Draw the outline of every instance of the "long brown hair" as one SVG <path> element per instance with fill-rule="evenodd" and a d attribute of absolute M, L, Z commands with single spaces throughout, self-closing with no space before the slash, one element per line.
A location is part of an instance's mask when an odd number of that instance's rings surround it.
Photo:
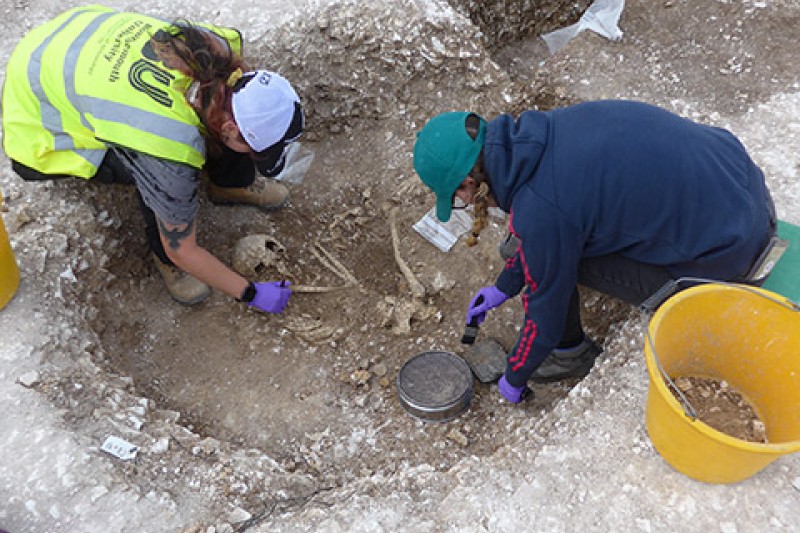
<path fill-rule="evenodd" d="M 221 144 L 221 128 L 228 115 L 232 115 L 231 98 L 234 89 L 228 85 L 228 80 L 232 73 L 240 69 L 246 71 L 247 67 L 243 59 L 232 51 L 229 46 L 224 46 L 222 40 L 215 42 L 219 37 L 209 31 L 183 20 L 175 22 L 166 32 L 161 32 L 153 38 L 154 44 L 159 47 L 161 54 L 175 59 L 173 67 L 192 77 L 198 84 L 197 97 L 194 105 L 205 128 L 206 137 Z"/>
<path fill-rule="evenodd" d="M 473 200 L 474 205 L 473 222 L 470 234 L 466 241 L 467 246 L 471 247 L 477 245 L 481 231 L 487 227 L 488 223 L 488 196 L 491 192 L 489 180 L 484 168 L 483 161 L 483 153 L 481 152 L 470 174 L 477 184 L 477 191 Z"/>

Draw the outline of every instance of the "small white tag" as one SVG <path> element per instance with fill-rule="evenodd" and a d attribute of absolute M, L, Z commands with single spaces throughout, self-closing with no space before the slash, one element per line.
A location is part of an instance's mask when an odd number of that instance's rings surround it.
<path fill-rule="evenodd" d="M 453 210 L 449 221 L 445 223 L 440 222 L 435 216 L 435 206 L 425 214 L 413 227 L 417 232 L 439 249 L 444 252 L 448 252 L 452 247 L 461 235 L 465 234 L 472 227 L 472 219 L 470 215 L 462 210 Z"/>
<path fill-rule="evenodd" d="M 138 447 L 118 437 L 112 436 L 108 436 L 100 449 L 122 460 L 130 460 L 135 458 L 139 449 Z"/>

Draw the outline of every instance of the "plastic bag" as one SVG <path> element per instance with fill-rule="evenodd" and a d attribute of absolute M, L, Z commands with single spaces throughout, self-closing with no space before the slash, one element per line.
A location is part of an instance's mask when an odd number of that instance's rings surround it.
<path fill-rule="evenodd" d="M 277 181 L 288 183 L 297 184 L 302 183 L 314 159 L 314 152 L 310 149 L 304 146 L 299 142 L 294 142 L 286 148 L 286 162 L 284 168 L 278 175 L 273 178 Z"/>
<path fill-rule="evenodd" d="M 611 40 L 617 41 L 622 38 L 623 32 L 619 29 L 618 24 L 624 5 L 624 0 L 595 0 L 589 7 L 577 23 L 541 36 L 546 43 L 551 54 L 555 53 L 562 48 L 581 31 L 588 29 Z"/>

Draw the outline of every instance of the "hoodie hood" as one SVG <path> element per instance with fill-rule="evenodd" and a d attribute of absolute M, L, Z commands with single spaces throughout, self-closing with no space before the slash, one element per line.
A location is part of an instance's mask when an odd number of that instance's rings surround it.
<path fill-rule="evenodd" d="M 549 129 L 549 120 L 546 113 L 538 111 L 525 111 L 516 122 L 513 117 L 506 114 L 498 116 L 487 124 L 486 137 L 483 153 L 485 170 L 489 176 L 492 193 L 499 207 L 506 212 L 510 212 L 511 202 L 517 189 L 532 179 L 543 157 Z"/>

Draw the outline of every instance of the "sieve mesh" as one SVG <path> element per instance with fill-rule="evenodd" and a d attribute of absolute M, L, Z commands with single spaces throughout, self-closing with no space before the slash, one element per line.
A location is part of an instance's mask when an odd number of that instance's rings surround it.
<path fill-rule="evenodd" d="M 472 374 L 465 361 L 453 353 L 440 351 L 423 352 L 410 360 L 401 368 L 397 381 L 400 394 L 403 399 L 418 408 L 429 410 L 448 408 L 456 404 L 463 403 L 466 397 L 471 396 L 472 380 Z"/>

